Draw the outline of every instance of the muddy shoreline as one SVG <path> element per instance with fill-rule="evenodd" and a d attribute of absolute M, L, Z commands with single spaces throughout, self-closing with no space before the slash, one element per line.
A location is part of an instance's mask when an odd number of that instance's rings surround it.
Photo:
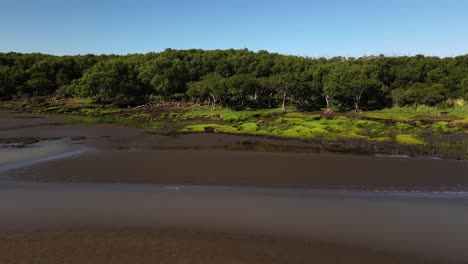
<path fill-rule="evenodd" d="M 459 160 L 464 158 L 447 152 L 444 155 L 434 154 L 434 150 L 423 146 L 399 144 L 392 142 L 382 142 L 358 139 L 334 140 L 310 139 L 306 140 L 257 135 L 244 135 L 224 133 L 185 133 L 173 131 L 169 133 L 154 134 L 155 137 L 178 138 L 188 138 L 189 142 L 192 135 L 202 140 L 206 137 L 214 137 L 235 138 L 226 144 L 236 145 L 232 143 L 243 144 L 260 145 L 257 150 L 267 145 L 272 146 L 271 150 L 276 147 L 286 146 L 292 148 L 296 148 L 295 153 L 302 147 L 302 152 L 329 153 L 356 155 L 396 155 L 416 157 L 437 158 L 452 159 Z M 41 128 L 47 130 L 53 129 L 66 131 L 72 125 L 68 125 L 67 120 L 71 117 L 67 115 L 37 114 L 24 112 L 6 111 L 0 111 L 0 119 L 2 119 L 2 124 L 0 124 L 0 144 L 4 141 L 15 141 L 25 142 L 37 140 L 48 139 L 47 136 L 55 138 L 60 137 L 60 134 L 54 133 L 39 133 L 45 136 L 41 138 L 35 137 L 35 133 L 22 132 L 34 130 Z M 115 126 L 122 130 L 122 126 L 106 124 L 93 125 L 94 126 L 106 126 L 110 127 Z M 8 133 L 9 130 L 18 132 L 25 138 L 20 138 L 12 133 Z M 186 144 L 196 147 L 198 143 L 197 140 Z M 150 138 L 151 132 L 144 132 L 146 139 Z M 285 148 L 281 149 L 277 148 L 278 152 L 289 151 Z M 168 146 L 156 144 L 155 148 L 158 147 L 163 148 Z M 428 138 L 431 142 L 437 139 L 433 136 Z M 76 127 L 82 127 L 87 125 L 73 125 Z M 78 134 L 71 137 L 84 137 Z M 459 138 L 466 135 L 455 135 Z M 127 127 L 130 130 L 139 128 L 133 128 Z M 255 150 L 253 147 L 247 150 Z M 61 127 L 67 127 L 62 130 Z M 66 136 L 71 133 L 65 133 Z"/>
<path fill-rule="evenodd" d="M 373 142 L 366 140 L 353 139 L 329 141 L 329 140 L 312 139 L 304 140 L 290 139 L 286 138 L 256 135 L 251 135 L 241 136 L 236 134 L 224 133 L 215 133 L 217 134 L 242 138 L 247 137 L 251 138 L 251 140 L 239 140 L 241 144 L 261 144 L 264 142 L 271 142 L 270 145 L 275 146 L 284 146 L 308 148 L 317 152 L 326 153 L 358 155 L 366 155 L 370 156 L 378 154 L 385 155 L 396 155 L 416 157 L 435 158 L 440 158 L 440 155 L 433 155 L 430 151 L 419 146 L 404 145 L 393 143 L 377 142 Z M 456 156 L 454 156 L 447 158 L 457 160 L 461 158 Z M 188 135 L 183 133 L 179 133 L 177 134 L 169 134 L 172 135 Z M 214 134 L 210 132 L 205 132 L 202 134 Z"/>

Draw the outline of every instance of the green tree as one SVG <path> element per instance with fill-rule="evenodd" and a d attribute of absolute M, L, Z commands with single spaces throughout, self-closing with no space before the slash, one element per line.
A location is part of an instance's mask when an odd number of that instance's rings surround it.
<path fill-rule="evenodd" d="M 286 111 L 286 104 L 287 100 L 291 97 L 291 90 L 295 89 L 298 85 L 298 81 L 296 77 L 292 74 L 286 73 L 282 73 L 284 74 L 279 74 L 270 76 L 269 79 L 269 84 L 276 92 L 281 102 L 281 108 Z"/>
<path fill-rule="evenodd" d="M 29 95 L 35 96 L 42 95 L 47 95 L 51 93 L 52 87 L 52 83 L 48 79 L 39 77 L 40 78 L 31 79 L 26 82 L 25 93 Z"/>
<path fill-rule="evenodd" d="M 200 80 L 189 84 L 189 88 L 187 92 L 188 96 L 198 96 L 196 95 L 202 96 L 206 94 L 211 98 L 211 102 L 213 106 L 213 109 L 216 109 L 217 104 L 222 98 L 226 93 L 225 79 L 218 74 L 211 74 L 204 77 Z"/>
<path fill-rule="evenodd" d="M 230 101 L 235 104 L 242 106 L 248 100 L 252 100 L 254 105 L 257 97 L 257 82 L 256 78 L 251 75 L 247 74 L 236 74 L 226 79 L 225 82 L 227 95 L 230 97 Z"/>
<path fill-rule="evenodd" d="M 342 81 L 342 75 L 343 67 L 339 64 L 333 64 L 335 65 L 331 65 L 331 69 L 329 73 L 323 77 L 323 91 L 322 93 L 325 100 L 326 104 L 327 111 L 331 111 L 332 103 L 332 102 L 334 98 L 338 94 L 341 87 Z"/>

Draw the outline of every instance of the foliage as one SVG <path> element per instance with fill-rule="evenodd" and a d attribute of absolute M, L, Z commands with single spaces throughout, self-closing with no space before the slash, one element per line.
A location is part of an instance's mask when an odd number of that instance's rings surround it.
<path fill-rule="evenodd" d="M 335 57 L 330 59 L 289 56 L 263 51 L 255 52 L 247 50 L 176 50 L 168 49 L 159 53 L 133 54 L 121 56 L 113 55 L 55 56 L 39 54 L 0 53 L 0 98 L 7 99 L 39 96 L 80 97 L 92 98 L 95 103 L 110 104 L 121 107 L 142 104 L 146 102 L 187 101 L 209 104 L 213 107 L 246 108 L 280 108 L 321 109 L 363 110 L 382 109 L 392 105 L 402 107 L 415 105 L 442 106 L 455 103 L 468 98 L 468 55 L 449 58 L 427 57 L 420 55 L 409 57 L 391 57 L 379 56 L 356 58 Z"/>

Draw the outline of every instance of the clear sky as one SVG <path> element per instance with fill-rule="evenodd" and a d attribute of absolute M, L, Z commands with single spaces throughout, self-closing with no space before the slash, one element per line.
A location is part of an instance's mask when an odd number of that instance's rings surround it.
<path fill-rule="evenodd" d="M 468 0 L 281 0 L 153 0 L 0 0 L 0 51 L 37 52 L 61 55 L 68 54 L 102 53 L 109 54 L 145 53 L 151 51 L 161 51 L 166 48 L 181 49 L 195 48 L 210 49 L 247 48 L 255 51 L 259 50 L 314 57 L 379 55 L 409 55 L 420 54 L 442 56 L 454 56 L 468 53 Z"/>

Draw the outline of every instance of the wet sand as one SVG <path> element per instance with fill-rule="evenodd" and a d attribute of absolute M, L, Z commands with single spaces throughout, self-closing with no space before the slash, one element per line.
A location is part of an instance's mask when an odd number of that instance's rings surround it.
<path fill-rule="evenodd" d="M 242 151 L 241 141 L 259 140 L 266 144 L 303 146 L 301 142 L 206 134 L 171 137 L 152 135 L 138 129 L 108 125 L 51 125 L 49 116 L 39 123 L 23 116 L 0 130 L 0 138 L 28 137 L 57 138 L 69 145 L 86 148 L 87 152 L 34 164 L 23 168 L 5 171 L 0 178 L 0 263 L 284 263 L 468 263 L 468 254 L 465 249 L 468 242 L 468 193 L 462 192 L 468 185 L 468 163 L 461 161 L 323 154 L 309 153 L 254 151 Z M 50 150 L 42 153 L 44 158 L 58 154 Z M 66 147 L 58 152 L 71 153 Z M 9 118 L 0 117 L 0 123 Z M 29 145 L 20 151 L 28 151 Z M 25 160 L 38 159 L 31 156 Z"/>

